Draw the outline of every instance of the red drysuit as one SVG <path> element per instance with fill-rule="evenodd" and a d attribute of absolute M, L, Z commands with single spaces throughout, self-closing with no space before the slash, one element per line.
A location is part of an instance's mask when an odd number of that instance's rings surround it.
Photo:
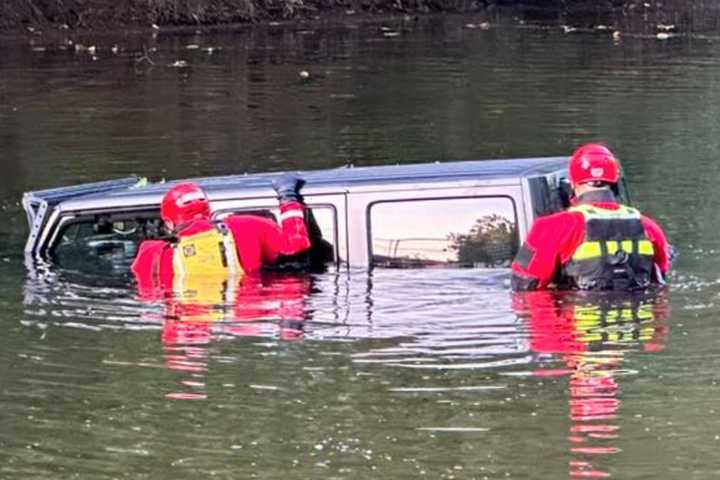
<path fill-rule="evenodd" d="M 239 260 L 246 275 L 258 272 L 263 265 L 272 265 L 280 255 L 292 255 L 303 252 L 311 246 L 306 225 L 303 216 L 304 207 L 300 202 L 285 202 L 280 206 L 281 216 L 281 227 L 269 219 L 252 215 L 235 215 L 225 218 L 223 222 L 233 235 Z M 173 287 L 173 250 L 167 241 L 159 240 L 146 240 L 141 245 L 131 268 L 137 280 L 139 293 L 143 297 L 156 297 L 157 290 L 171 291 Z M 197 220 L 177 234 L 181 237 L 192 235 L 214 228 L 211 222 L 204 220 Z"/>
<path fill-rule="evenodd" d="M 538 290 L 546 288 L 557 279 L 562 268 L 569 263 L 579 246 L 586 241 L 586 219 L 582 213 L 575 211 L 565 211 L 537 219 L 531 229 L 512 266 L 513 276 L 513 285 L 515 290 Z M 656 279 L 662 281 L 670 266 L 669 253 L 669 245 L 663 231 L 655 221 L 644 215 L 640 218 L 646 239 L 653 244 L 653 260 L 662 278 Z M 585 203 L 601 210 L 618 210 L 623 207 L 611 196 L 607 198 L 596 196 Z"/>

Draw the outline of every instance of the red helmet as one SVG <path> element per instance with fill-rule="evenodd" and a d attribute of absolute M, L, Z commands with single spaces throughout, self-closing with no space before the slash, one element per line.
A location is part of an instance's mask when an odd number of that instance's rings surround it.
<path fill-rule="evenodd" d="M 570 181 L 573 186 L 590 182 L 598 182 L 617 183 L 620 178 L 620 166 L 618 161 L 611 151 L 607 147 L 597 144 L 585 144 L 577 149 L 573 154 L 569 162 L 569 173 Z"/>
<path fill-rule="evenodd" d="M 193 183 L 182 183 L 175 186 L 168 191 L 163 198 L 161 205 L 161 218 L 172 228 L 195 219 L 205 219 L 210 217 L 210 211 L 209 202 L 203 190 L 197 185 Z"/>

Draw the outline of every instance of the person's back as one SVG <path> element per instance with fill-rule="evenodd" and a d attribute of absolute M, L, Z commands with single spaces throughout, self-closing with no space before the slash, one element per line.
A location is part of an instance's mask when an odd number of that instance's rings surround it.
<path fill-rule="evenodd" d="M 517 290 L 536 290 L 550 287 L 595 290 L 622 290 L 646 288 L 654 283 L 662 283 L 669 268 L 669 246 L 662 230 L 657 223 L 637 210 L 619 203 L 614 192 L 620 177 L 619 165 L 613 154 L 604 146 L 589 144 L 578 149 L 570 159 L 569 174 L 575 195 L 574 205 L 564 212 L 537 219 L 512 264 L 512 289 Z"/>

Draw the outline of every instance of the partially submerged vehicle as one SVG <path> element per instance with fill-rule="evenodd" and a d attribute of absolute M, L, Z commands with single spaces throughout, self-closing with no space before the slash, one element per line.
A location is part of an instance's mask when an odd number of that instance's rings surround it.
<path fill-rule="evenodd" d="M 313 261 L 338 266 L 408 268 L 437 267 L 463 267 L 486 268 L 508 267 L 535 218 L 561 210 L 568 203 L 567 157 L 474 161 L 344 168 L 298 172 L 307 182 L 301 191 L 307 205 L 313 248 L 308 257 Z M 148 183 L 137 176 L 115 180 L 25 193 L 23 200 L 30 228 L 25 251 L 32 260 L 80 270 L 91 264 L 103 269 L 127 270 L 142 240 L 167 235 L 158 214 L 161 198 L 176 182 Z M 271 182 L 279 172 L 193 179 L 207 192 L 215 218 L 238 213 L 278 218 L 278 206 Z"/>

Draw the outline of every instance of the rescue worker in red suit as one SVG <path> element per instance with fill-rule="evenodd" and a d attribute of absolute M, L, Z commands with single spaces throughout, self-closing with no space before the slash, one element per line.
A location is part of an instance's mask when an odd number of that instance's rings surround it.
<path fill-rule="evenodd" d="M 512 288 L 516 291 L 542 290 L 550 287 L 589 290 L 623 290 L 644 289 L 654 284 L 663 284 L 670 265 L 670 248 L 663 231 L 656 222 L 633 208 L 620 204 L 616 196 L 620 173 L 620 163 L 607 147 L 597 144 L 586 144 L 575 150 L 569 162 L 569 178 L 574 194 L 569 209 L 536 220 L 512 265 Z"/>
<path fill-rule="evenodd" d="M 284 175 L 272 182 L 280 203 L 281 225 L 263 217 L 251 215 L 232 215 L 220 221 L 212 221 L 208 198 L 200 187 L 192 183 L 181 183 L 170 189 L 161 202 L 161 217 L 171 233 L 168 240 L 147 240 L 142 243 L 131 268 L 136 277 L 140 299 L 155 301 L 161 300 L 165 303 L 162 336 L 168 368 L 192 375 L 192 380 L 183 381 L 192 391 L 168 393 L 167 397 L 174 399 L 206 399 L 205 376 L 209 361 L 208 343 L 217 335 L 245 336 L 262 336 L 267 328 L 278 329 L 279 337 L 285 340 L 294 340 L 303 336 L 302 324 L 305 319 L 305 300 L 311 288 L 310 279 L 306 277 L 282 275 L 260 276 L 261 267 L 272 265 L 282 256 L 292 256 L 307 250 L 310 244 L 300 189 L 304 181 L 292 175 Z"/>
<path fill-rule="evenodd" d="M 170 189 L 163 198 L 161 205 L 161 218 L 172 233 L 169 240 L 147 240 L 142 242 L 131 268 L 136 278 L 141 296 L 154 297 L 158 289 L 164 292 L 184 290 L 191 291 L 206 279 L 211 279 L 216 285 L 219 278 L 230 284 L 246 275 L 257 273 L 262 266 L 274 264 L 281 255 L 291 256 L 309 249 L 310 241 L 304 217 L 304 207 L 299 191 L 305 181 L 296 176 L 285 174 L 272 182 L 280 203 L 280 226 L 271 220 L 255 215 L 232 215 L 220 221 L 212 221 L 208 198 L 200 187 L 193 183 L 181 183 Z"/>

